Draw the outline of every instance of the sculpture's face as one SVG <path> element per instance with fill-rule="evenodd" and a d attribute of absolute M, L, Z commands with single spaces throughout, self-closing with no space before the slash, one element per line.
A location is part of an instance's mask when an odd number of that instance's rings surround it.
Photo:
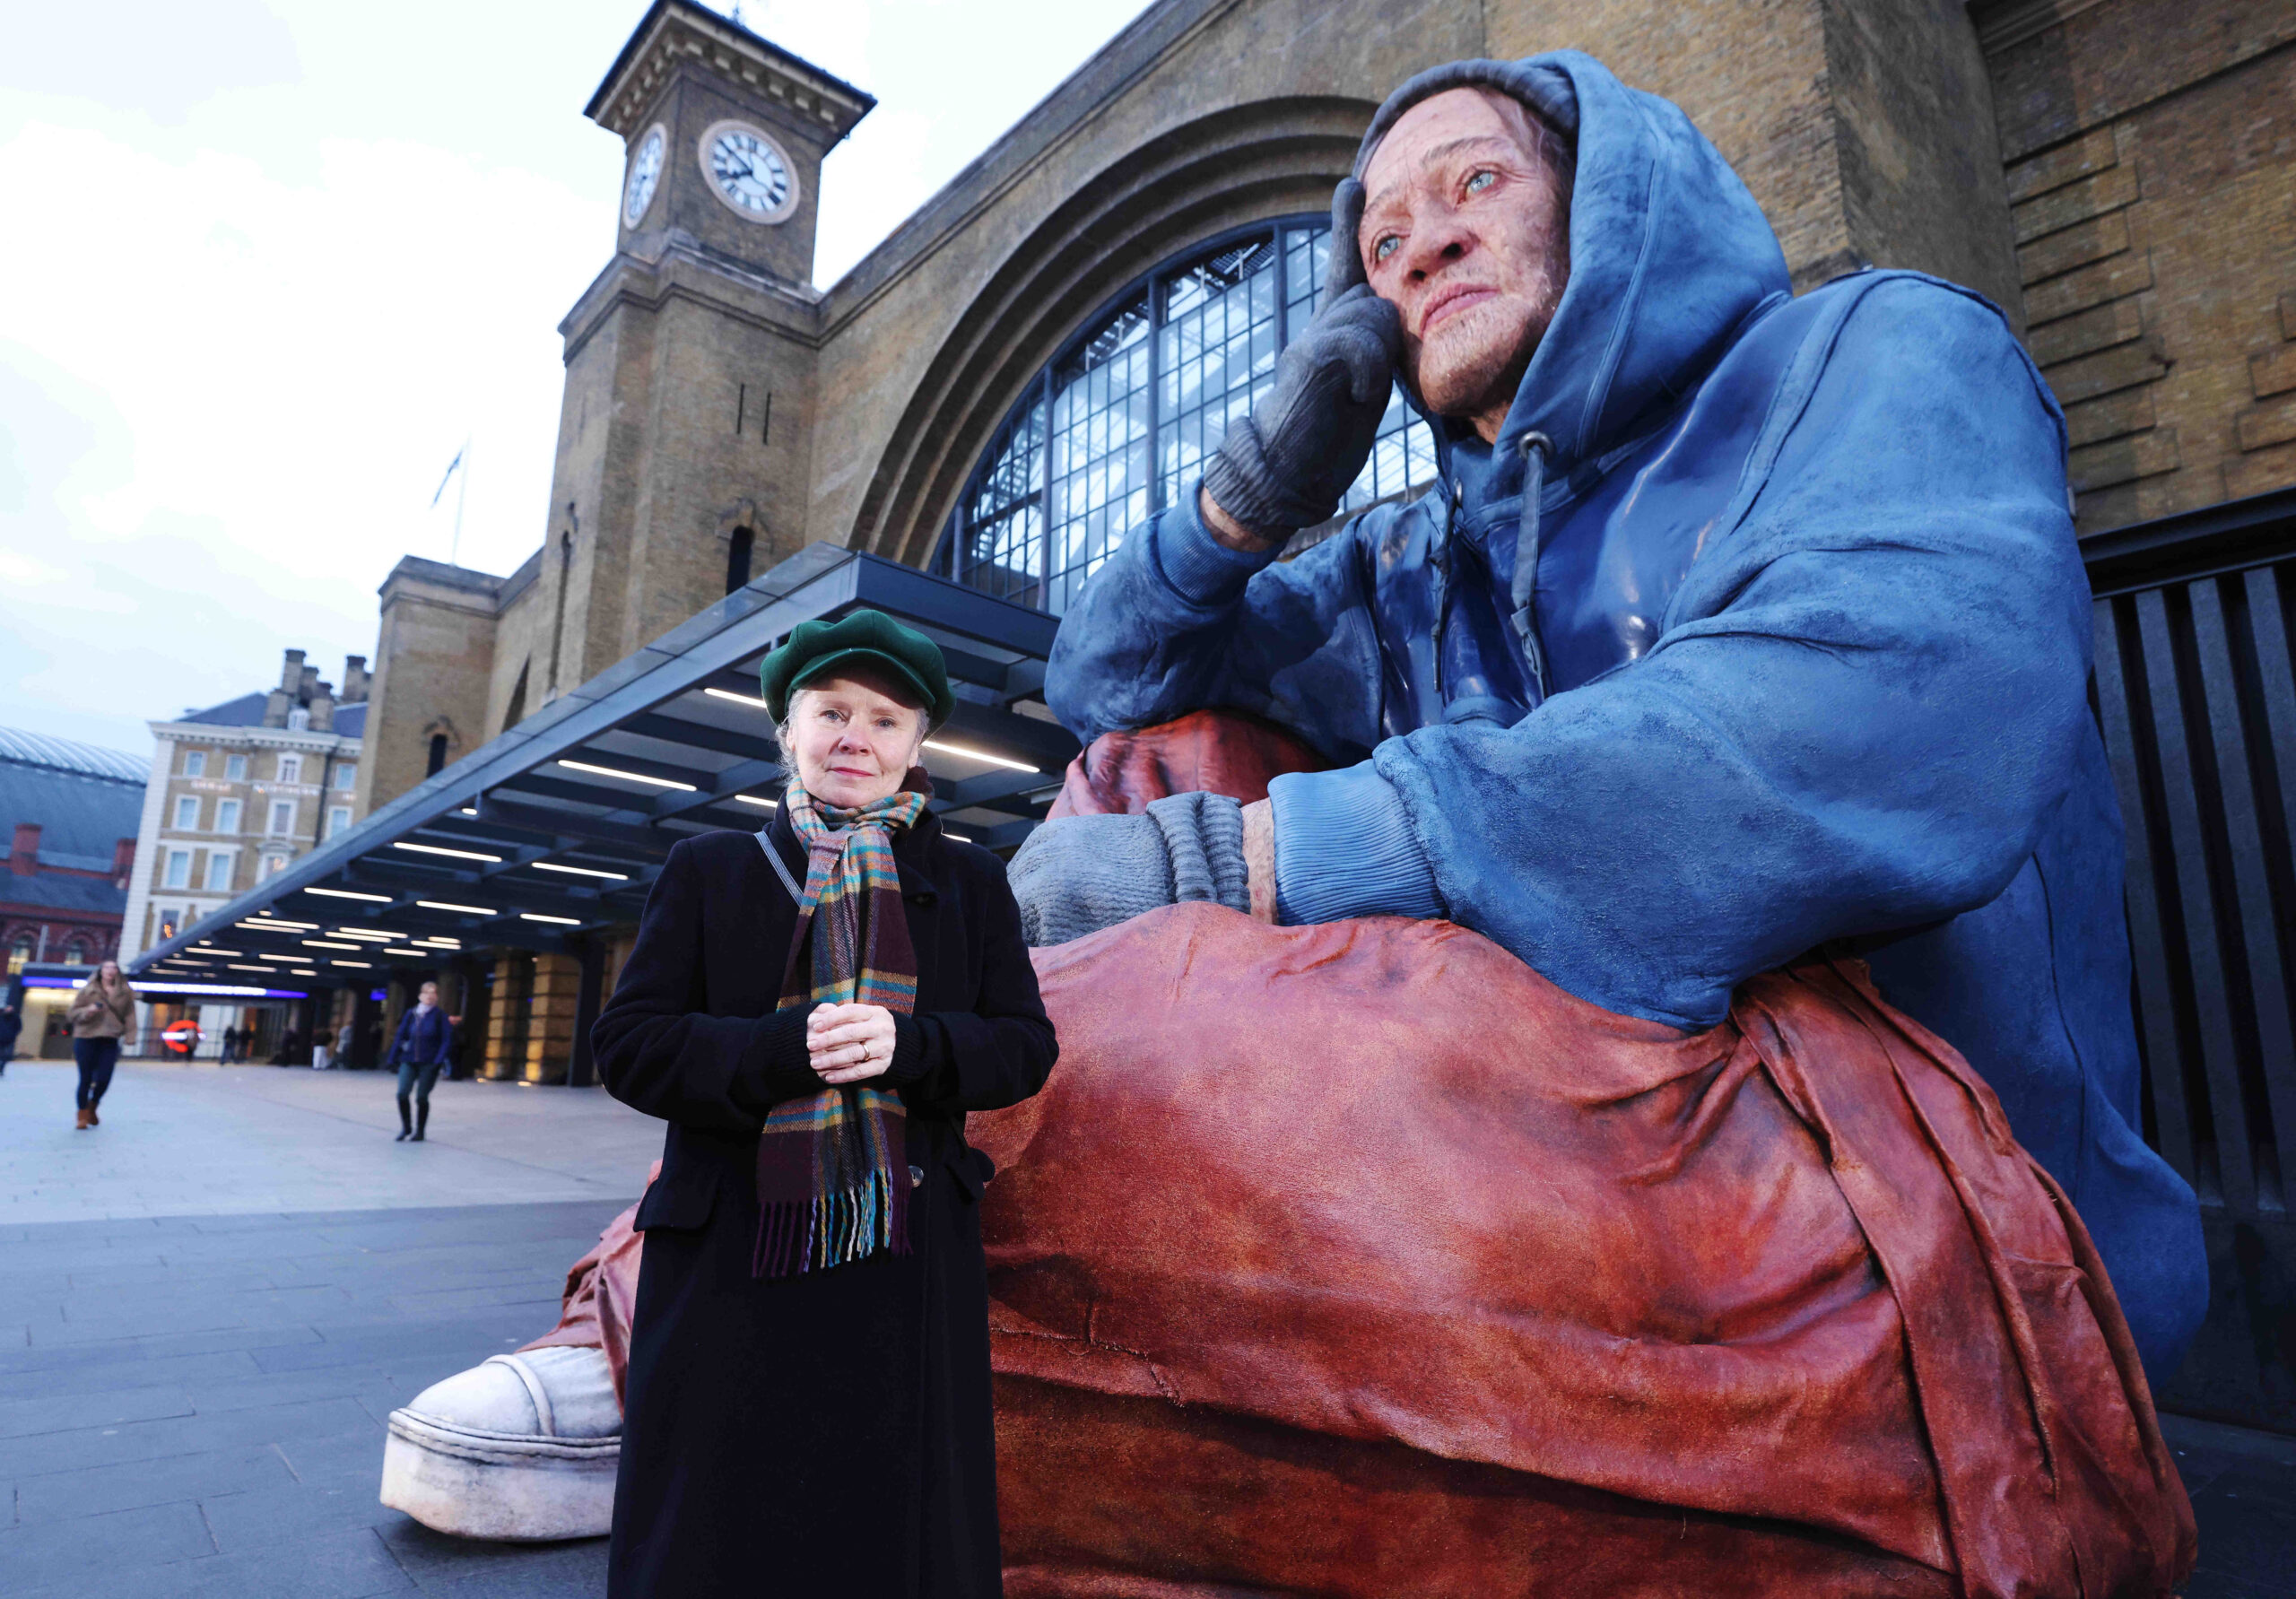
<path fill-rule="evenodd" d="M 785 750 L 795 760 L 801 785 L 818 804 L 843 809 L 862 807 L 898 792 L 907 771 L 918 759 L 926 729 L 926 713 L 880 678 L 856 673 L 811 682 L 793 693 Z"/>
<path fill-rule="evenodd" d="M 421 986 L 418 995 L 418 1003 L 422 1005 L 436 1006 L 439 1002 L 439 991 L 437 984 L 433 982 L 425 982 Z"/>
<path fill-rule="evenodd" d="M 1404 332 L 1403 369 L 1430 409 L 1447 417 L 1475 417 L 1495 409 L 1502 414 L 1559 303 L 1568 277 L 1568 181 L 1558 141 L 1511 97 L 1463 88 L 1432 96 L 1405 113 L 1377 148 L 1364 175 L 1368 201 L 1358 239 L 1370 286 L 1399 309 Z"/>

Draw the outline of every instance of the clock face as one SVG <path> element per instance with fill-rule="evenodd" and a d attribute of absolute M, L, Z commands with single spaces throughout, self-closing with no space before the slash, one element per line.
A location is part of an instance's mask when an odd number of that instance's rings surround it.
<path fill-rule="evenodd" d="M 747 123 L 726 122 L 716 125 L 704 135 L 700 149 L 701 161 L 714 195 L 745 220 L 770 223 L 784 222 L 795 210 L 797 198 L 797 180 L 786 152 L 769 135 Z"/>
<path fill-rule="evenodd" d="M 640 142 L 631 162 L 625 189 L 623 215 L 624 226 L 634 229 L 646 213 L 656 192 L 664 163 L 666 138 L 665 128 L 657 124 Z"/>

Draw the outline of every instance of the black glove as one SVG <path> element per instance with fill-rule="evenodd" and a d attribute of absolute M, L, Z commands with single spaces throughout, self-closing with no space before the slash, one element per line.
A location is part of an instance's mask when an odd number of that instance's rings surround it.
<path fill-rule="evenodd" d="M 1367 461 L 1389 399 L 1403 334 L 1396 308 L 1371 293 L 1364 276 L 1357 239 L 1366 192 L 1352 177 L 1334 190 L 1332 237 L 1321 310 L 1279 357 L 1274 387 L 1248 417 L 1231 425 L 1205 470 L 1204 487 L 1218 508 L 1247 530 L 1275 539 L 1330 519 Z"/>
<path fill-rule="evenodd" d="M 1012 860 L 1007 877 L 1020 908 L 1026 943 L 1033 948 L 1065 943 L 1168 904 L 1208 899 L 1248 913 L 1249 904 L 1239 801 L 1199 791 L 1151 802 L 1144 814 L 1075 816 L 1047 821 L 1033 831 Z"/>

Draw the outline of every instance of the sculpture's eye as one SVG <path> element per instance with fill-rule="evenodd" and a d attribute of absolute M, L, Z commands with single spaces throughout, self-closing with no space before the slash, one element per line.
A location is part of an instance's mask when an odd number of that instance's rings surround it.
<path fill-rule="evenodd" d="M 1375 242 L 1372 253 L 1375 263 L 1384 263 L 1400 246 L 1400 239 L 1393 235 L 1384 235 Z"/>
<path fill-rule="evenodd" d="M 1488 169 L 1480 169 L 1469 176 L 1465 186 L 1465 193 L 1469 196 L 1476 195 L 1486 189 L 1496 181 L 1497 174 Z"/>

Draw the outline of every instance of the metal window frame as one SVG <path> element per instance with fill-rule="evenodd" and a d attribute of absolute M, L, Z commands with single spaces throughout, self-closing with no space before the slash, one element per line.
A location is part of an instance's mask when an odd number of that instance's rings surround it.
<path fill-rule="evenodd" d="M 1292 213 L 1228 230 L 1196 242 L 1130 280 L 1106 298 L 1055 351 L 998 424 L 961 491 L 929 568 L 968 587 L 971 502 L 1034 404 L 1046 408 L 1045 483 L 1033 492 L 1045 528 L 1032 585 L 1041 611 L 1050 595 L 1052 532 L 1049 505 L 1052 376 L 1099 335 L 1130 300 L 1145 292 L 1149 309 L 1149 513 L 1152 517 L 1167 508 L 1156 459 L 1162 425 L 1161 382 L 1165 374 L 1161 349 L 1164 324 L 1163 289 L 1170 279 L 1209 256 L 1253 239 L 1271 239 L 1274 249 L 1276 347 L 1279 353 L 1290 342 L 1284 278 L 1287 235 L 1330 227 L 1328 213 Z M 1025 497 L 1006 503 L 1005 513 L 1027 502 Z"/>

